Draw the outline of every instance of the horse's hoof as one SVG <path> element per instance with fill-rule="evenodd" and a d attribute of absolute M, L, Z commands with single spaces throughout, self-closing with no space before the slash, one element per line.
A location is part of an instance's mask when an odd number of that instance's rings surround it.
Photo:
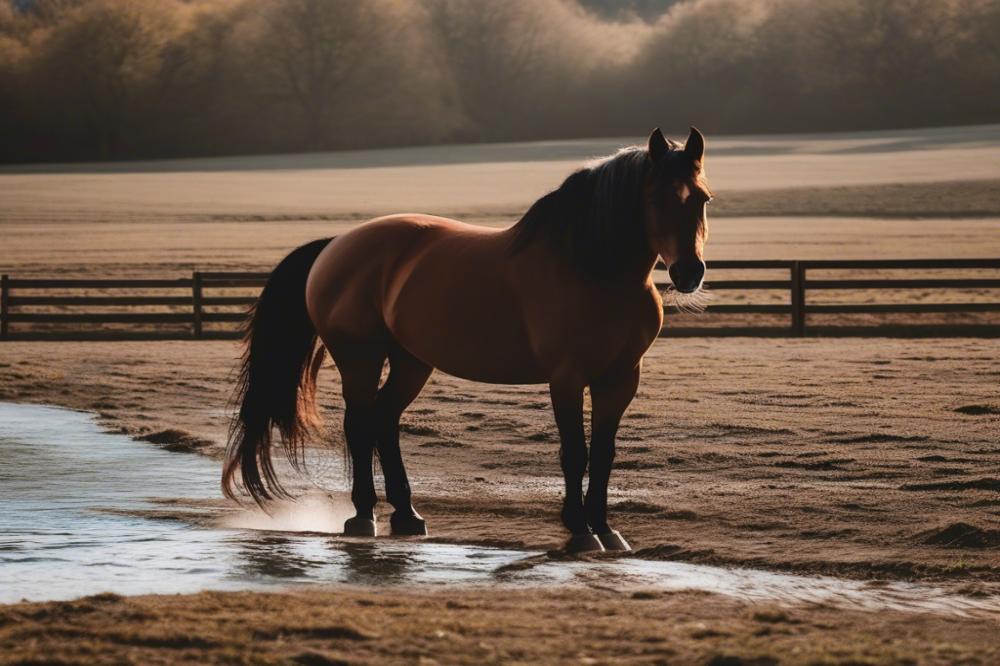
<path fill-rule="evenodd" d="M 421 517 L 414 515 L 399 515 L 393 514 L 390 519 L 391 533 L 394 536 L 425 536 L 428 534 L 425 521 Z"/>
<path fill-rule="evenodd" d="M 377 532 L 375 519 L 360 518 L 356 516 L 349 519 L 345 522 L 343 535 L 347 536 L 358 537 L 375 537 Z"/>
<path fill-rule="evenodd" d="M 605 550 L 600 539 L 596 535 L 590 534 L 580 534 L 578 535 L 572 535 L 567 542 L 565 546 L 566 552 L 571 553 L 596 552 Z"/>
<path fill-rule="evenodd" d="M 606 551 L 630 551 L 631 547 L 618 531 L 612 530 L 607 533 L 598 535 L 598 538 Z"/>

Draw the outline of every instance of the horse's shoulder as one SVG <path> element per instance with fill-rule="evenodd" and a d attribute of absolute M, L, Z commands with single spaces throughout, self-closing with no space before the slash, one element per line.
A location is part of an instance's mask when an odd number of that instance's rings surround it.
<path fill-rule="evenodd" d="M 591 357 L 591 374 L 595 377 L 602 376 L 615 368 L 630 367 L 638 362 L 657 338 L 662 327 L 663 317 L 662 299 L 654 285 L 631 285 L 594 291 L 593 310 L 589 310 L 585 329 L 578 327 L 574 330 L 584 330 L 588 349 L 585 353 Z M 595 320 L 594 311 L 602 315 Z M 595 350 L 600 350 L 596 356 L 591 356 Z"/>
<path fill-rule="evenodd" d="M 637 295 L 636 310 L 638 332 L 644 339 L 644 344 L 648 347 L 659 334 L 662 328 L 664 316 L 663 311 L 663 301 L 658 289 L 651 280 L 645 286 L 641 294 Z"/>

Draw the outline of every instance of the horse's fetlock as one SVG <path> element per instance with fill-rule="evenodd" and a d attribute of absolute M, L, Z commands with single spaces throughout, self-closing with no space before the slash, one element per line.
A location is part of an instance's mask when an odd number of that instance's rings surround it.
<path fill-rule="evenodd" d="M 561 519 L 565 527 L 574 534 L 578 534 L 585 533 L 589 531 L 588 523 L 582 505 L 577 504 L 575 505 L 565 505 L 561 513 Z"/>

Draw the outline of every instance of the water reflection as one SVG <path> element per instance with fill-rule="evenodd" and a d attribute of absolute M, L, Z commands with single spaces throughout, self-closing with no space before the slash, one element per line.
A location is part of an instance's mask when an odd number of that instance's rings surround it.
<path fill-rule="evenodd" d="M 340 541 L 329 544 L 343 556 L 342 562 L 345 568 L 345 582 L 362 586 L 391 585 L 405 582 L 420 565 L 416 553 L 403 550 L 389 551 L 376 547 L 375 542 L 362 542 Z"/>
<path fill-rule="evenodd" d="M 235 559 L 230 577 L 240 580 L 270 579 L 287 580 L 301 580 L 306 578 L 317 569 L 325 565 L 324 561 L 306 556 L 298 552 L 292 539 L 279 535 L 263 533 L 258 535 L 250 534 L 242 534 L 226 537 L 226 542 L 234 547 Z"/>

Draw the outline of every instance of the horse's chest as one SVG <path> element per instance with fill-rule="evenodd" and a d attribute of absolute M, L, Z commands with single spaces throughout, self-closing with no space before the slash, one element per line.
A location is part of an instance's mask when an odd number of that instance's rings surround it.
<path fill-rule="evenodd" d="M 657 291 L 651 290 L 641 294 L 624 297 L 612 304 L 607 305 L 600 326 L 600 333 L 605 339 L 603 355 L 607 363 L 614 365 L 633 365 L 639 361 L 657 337 L 662 327 L 663 317 L 663 308 L 662 301 Z"/>
<path fill-rule="evenodd" d="M 543 324 L 534 330 L 539 356 L 558 367 L 580 375 L 584 379 L 589 381 L 636 365 L 657 336 L 662 324 L 662 302 L 656 289 L 644 290 L 592 291 L 579 300 L 570 298 L 562 308 L 557 302 L 550 305 L 547 317 L 537 317 Z"/>

